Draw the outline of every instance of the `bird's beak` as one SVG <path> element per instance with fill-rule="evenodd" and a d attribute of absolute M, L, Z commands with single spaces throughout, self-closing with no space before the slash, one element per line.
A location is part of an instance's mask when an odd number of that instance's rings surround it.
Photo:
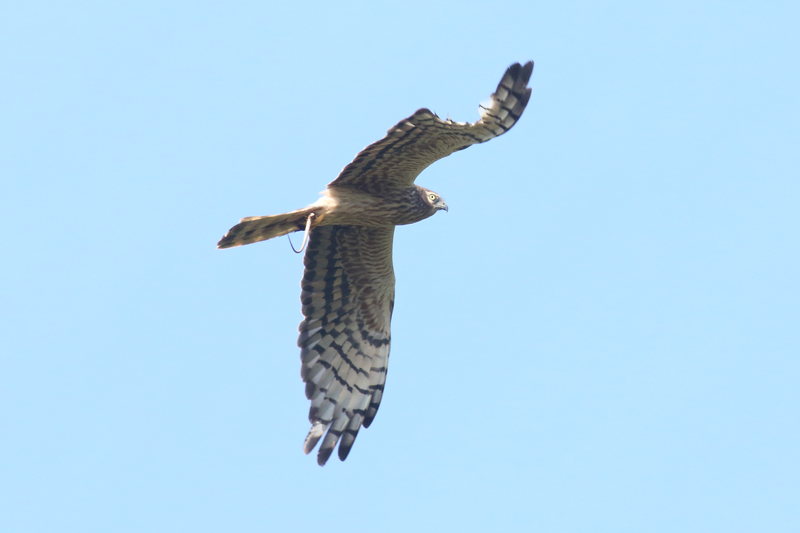
<path fill-rule="evenodd" d="M 449 211 L 448 207 L 447 205 L 443 203 L 443 207 L 439 208 L 447 212 Z"/>

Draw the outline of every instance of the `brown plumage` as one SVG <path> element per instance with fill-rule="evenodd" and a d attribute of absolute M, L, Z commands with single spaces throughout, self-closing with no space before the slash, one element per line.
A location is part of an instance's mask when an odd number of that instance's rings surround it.
<path fill-rule="evenodd" d="M 339 459 L 346 459 L 361 426 L 368 427 L 376 415 L 383 393 L 390 347 L 390 323 L 394 300 L 394 275 L 392 265 L 392 243 L 395 226 L 418 222 L 448 208 L 439 195 L 413 183 L 419 173 L 432 163 L 454 152 L 498 136 L 512 128 L 526 107 L 532 90 L 527 87 L 534 64 L 529 62 L 524 65 L 515 63 L 507 69 L 487 107 L 480 106 L 481 119 L 472 124 L 443 120 L 427 109 L 421 109 L 391 128 L 385 137 L 364 149 L 328 186 L 318 201 L 305 208 L 280 215 L 244 218 L 219 241 L 218 248 L 228 248 L 265 240 L 304 229 L 309 216 L 313 214 L 308 245 L 305 255 L 301 299 L 304 318 L 299 327 L 298 345 L 301 349 L 301 376 L 306 385 L 306 396 L 311 402 L 309 417 L 312 426 L 304 444 L 304 452 L 309 453 L 324 435 L 318 454 L 318 463 L 323 466 L 339 442 Z"/>

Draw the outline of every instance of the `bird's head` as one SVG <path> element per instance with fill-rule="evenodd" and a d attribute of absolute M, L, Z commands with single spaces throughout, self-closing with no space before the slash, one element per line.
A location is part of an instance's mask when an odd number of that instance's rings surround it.
<path fill-rule="evenodd" d="M 436 210 L 441 210 L 448 211 L 448 207 L 441 197 L 441 196 L 434 192 L 424 188 L 420 187 L 422 195 L 424 196 L 426 202 L 430 205 Z"/>

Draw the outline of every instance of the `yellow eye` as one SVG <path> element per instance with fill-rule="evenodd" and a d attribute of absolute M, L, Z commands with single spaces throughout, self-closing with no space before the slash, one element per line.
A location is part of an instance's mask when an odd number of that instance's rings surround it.
<path fill-rule="evenodd" d="M 429 194 L 429 199 L 432 201 L 436 201 L 436 195 L 434 194 Z"/>

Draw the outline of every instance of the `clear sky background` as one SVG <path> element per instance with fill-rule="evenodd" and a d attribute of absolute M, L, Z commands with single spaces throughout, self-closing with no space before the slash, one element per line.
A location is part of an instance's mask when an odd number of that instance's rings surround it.
<path fill-rule="evenodd" d="M 296 531 L 800 532 L 800 9 L 796 2 L 371 2 L 274 4 L 270 2 L 30 2 L 5 2 L 0 10 L 0 217 L 4 233 L 0 287 L 0 530 L 9 532 Z M 529 108 L 511 133 L 443 160 L 423 173 L 417 183 L 441 193 L 451 210 L 395 232 L 397 290 L 391 364 L 384 401 L 372 427 L 361 431 L 348 460 L 320 467 L 300 450 L 309 426 L 296 342 L 302 257 L 292 253 L 285 238 L 231 250 L 215 250 L 216 241 L 243 216 L 275 214 L 307 205 L 361 149 L 419 107 L 472 122 L 509 63 L 535 60 Z"/>

